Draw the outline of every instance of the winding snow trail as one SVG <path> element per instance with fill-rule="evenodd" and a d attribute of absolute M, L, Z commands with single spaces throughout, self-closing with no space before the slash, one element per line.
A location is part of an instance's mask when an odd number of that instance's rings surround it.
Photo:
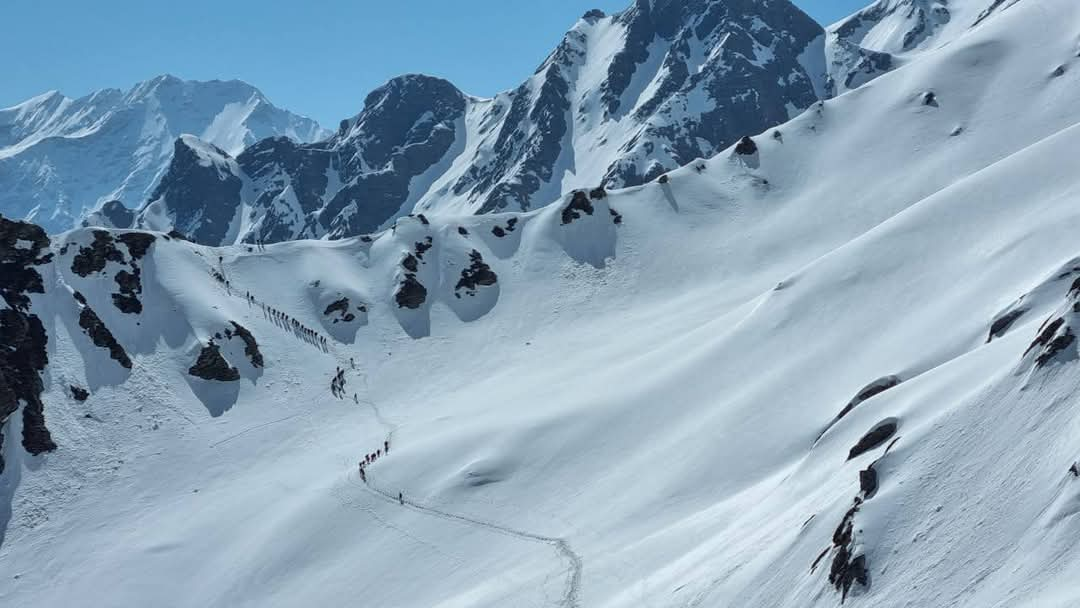
<path fill-rule="evenodd" d="M 557 605 L 563 608 L 580 608 L 580 601 L 583 570 L 583 559 L 571 546 L 565 538 L 548 536 L 504 526 L 499 524 L 441 510 L 407 499 L 401 499 L 400 504 L 415 511 L 445 520 L 477 527 L 530 542 L 546 544 L 555 549 L 561 560 L 568 564 L 565 589 L 562 598 Z M 399 425 L 386 418 L 376 404 L 370 400 L 360 399 L 359 402 L 367 405 L 371 408 L 377 423 L 386 430 L 386 441 L 392 444 Z M 390 503 L 399 504 L 398 496 L 374 484 L 369 473 L 362 481 L 362 485 L 376 496 Z M 328 339 L 322 350 L 332 355 L 338 362 L 340 369 L 357 371 L 349 358 L 340 354 L 334 346 L 334 342 Z M 253 427 L 215 443 L 214 447 L 251 431 L 300 416 L 292 416 Z M 226 288 L 226 294 L 248 301 L 245 296 Z M 249 304 L 266 304 L 261 300 L 253 296 Z"/>

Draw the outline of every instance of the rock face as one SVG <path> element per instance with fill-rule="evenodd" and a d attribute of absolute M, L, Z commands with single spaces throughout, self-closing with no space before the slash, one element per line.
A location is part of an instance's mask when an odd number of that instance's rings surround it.
<path fill-rule="evenodd" d="M 0 293 L 7 307 L 0 310 L 0 431 L 5 427 L 8 419 L 23 403 L 23 448 L 34 455 L 57 448 L 45 423 L 44 406 L 41 397 L 44 387 L 40 374 L 48 363 L 47 350 L 47 336 L 40 318 L 31 312 L 32 304 L 29 294 L 44 293 L 43 278 L 34 267 L 51 262 L 52 254 L 47 253 L 50 241 L 42 229 L 32 224 L 12 221 L 0 216 Z M 4 471 L 3 446 L 4 433 L 0 432 L 0 473 Z"/>
<path fill-rule="evenodd" d="M 115 240 L 112 233 L 102 230 L 93 230 L 93 239 L 90 245 L 81 247 L 72 260 L 72 271 L 83 278 L 105 270 L 108 262 L 128 265 L 130 270 L 119 270 L 113 277 L 119 291 L 111 295 L 114 305 L 123 312 L 129 314 L 137 314 L 142 312 L 142 304 L 139 298 L 142 291 L 140 259 L 145 256 L 155 239 L 154 235 L 137 232 L 129 232 L 116 235 Z M 129 250 L 127 258 L 116 245 L 117 240 Z"/>
<path fill-rule="evenodd" d="M 230 365 L 222 355 L 220 351 L 220 347 L 211 340 L 207 345 L 203 347 L 196 361 L 189 370 L 189 374 L 206 380 L 226 382 L 236 381 L 240 379 L 239 371 Z"/>
<path fill-rule="evenodd" d="M 342 122 L 336 134 L 320 143 L 300 144 L 279 137 L 258 141 L 233 160 L 222 156 L 217 175 L 174 167 L 153 197 L 161 210 L 139 213 L 142 225 L 167 230 L 167 219 L 155 225 L 153 217 L 169 218 L 179 230 L 206 244 L 355 236 L 388 227 L 398 217 L 412 213 L 463 209 L 478 213 L 524 210 L 544 205 L 578 188 L 635 186 L 700 157 L 708 157 L 733 144 L 747 132 L 758 132 L 784 121 L 825 95 L 824 30 L 787 0 L 636 0 L 628 9 L 610 16 L 592 10 L 578 21 L 534 74 L 514 89 L 488 99 L 469 98 L 447 81 L 417 74 L 395 78 L 369 95 L 360 114 Z M 250 211 L 244 234 L 230 232 L 223 226 L 243 202 Z M 236 179 L 252 185 L 239 190 Z M 173 165 L 186 162 L 178 152 Z"/>
<path fill-rule="evenodd" d="M 115 360 L 124 368 L 131 369 L 133 364 L 126 352 L 100 318 L 89 306 L 85 304 L 85 300 L 81 300 L 82 307 L 79 318 L 79 325 L 91 339 L 94 345 L 108 350 L 111 358 Z"/>
<path fill-rule="evenodd" d="M 399 308 L 419 309 L 427 299 L 427 289 L 418 281 L 414 273 L 408 273 L 403 278 L 395 292 L 395 300 Z"/>
<path fill-rule="evenodd" d="M 482 255 L 476 250 L 472 250 L 469 255 L 470 261 L 470 266 L 462 270 L 460 278 L 455 287 L 455 294 L 459 299 L 461 296 L 459 292 L 463 290 L 468 294 L 473 295 L 479 286 L 491 286 L 497 284 L 497 276 L 492 270 L 484 261 Z"/>
<path fill-rule="evenodd" d="M 0 108 L 0 185 L 0 212 L 10 217 L 32 220 L 52 233 L 73 228 L 85 217 L 90 226 L 131 228 L 130 219 L 125 223 L 124 203 L 135 208 L 145 202 L 172 158 L 172 142 L 183 133 L 193 133 L 233 154 L 263 138 L 282 135 L 300 141 L 313 141 L 329 135 L 313 121 L 274 107 L 256 88 L 239 81 L 188 82 L 171 76 L 161 76 L 135 85 L 130 90 L 104 89 L 75 100 L 51 91 L 9 108 Z"/>
<path fill-rule="evenodd" d="M 175 141 L 173 158 L 168 170 L 150 197 L 150 204 L 140 212 L 140 225 L 157 230 L 176 229 L 198 243 L 224 243 L 231 224 L 241 203 L 241 171 L 235 160 L 223 150 L 188 134 Z"/>
<path fill-rule="evenodd" d="M 244 327 L 234 321 L 230 321 L 232 329 L 225 329 L 226 337 L 230 339 L 237 337 L 243 341 L 244 345 L 244 352 L 253 367 L 260 368 L 264 367 L 264 360 L 254 335 Z"/>

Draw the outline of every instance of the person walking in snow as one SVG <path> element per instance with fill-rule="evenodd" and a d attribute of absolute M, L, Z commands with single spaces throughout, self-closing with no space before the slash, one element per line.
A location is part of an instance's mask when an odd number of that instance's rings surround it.
<path fill-rule="evenodd" d="M 386 440 L 384 442 L 384 450 L 388 455 L 389 449 L 389 442 L 390 441 Z"/>
<path fill-rule="evenodd" d="M 398 497 L 400 505 L 404 506 L 403 492 L 400 492 L 399 490 L 399 497 Z"/>

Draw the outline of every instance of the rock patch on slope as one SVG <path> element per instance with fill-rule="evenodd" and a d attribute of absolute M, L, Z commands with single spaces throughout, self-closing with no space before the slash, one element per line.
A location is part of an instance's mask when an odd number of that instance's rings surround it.
<path fill-rule="evenodd" d="M 460 298 L 460 291 L 463 290 L 469 295 L 474 296 L 479 286 L 489 286 L 497 284 L 497 275 L 492 270 L 489 265 L 485 263 L 480 252 L 474 249 L 469 254 L 470 262 L 470 266 L 462 270 L 460 278 L 455 287 L 455 297 Z"/>
<path fill-rule="evenodd" d="M 46 333 L 40 318 L 31 312 L 32 303 L 30 297 L 32 293 L 44 294 L 43 278 L 34 267 L 51 262 L 52 254 L 47 252 L 51 242 L 42 228 L 29 223 L 9 220 L 0 215 L 0 286 L 0 294 L 8 307 L 0 311 L 0 430 L 23 403 L 23 418 L 22 445 L 27 452 L 35 455 L 53 450 L 57 447 L 45 423 L 43 402 L 41 398 L 44 388 L 41 375 L 48 363 Z M 4 471 L 3 446 L 4 434 L 0 431 L 0 473 Z"/>
<path fill-rule="evenodd" d="M 239 371 L 228 363 L 220 351 L 220 347 L 211 339 L 201 350 L 196 362 L 188 369 L 190 375 L 207 380 L 225 382 L 238 381 L 240 377 Z"/>

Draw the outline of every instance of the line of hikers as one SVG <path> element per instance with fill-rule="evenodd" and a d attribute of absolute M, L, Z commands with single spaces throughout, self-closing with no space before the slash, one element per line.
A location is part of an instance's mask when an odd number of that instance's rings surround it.
<path fill-rule="evenodd" d="M 266 316 L 285 328 L 290 329 L 296 334 L 306 341 L 317 346 L 325 351 L 328 349 L 328 341 L 326 337 L 314 330 L 306 326 L 290 316 L 259 301 L 247 291 L 246 298 L 251 304 L 259 304 Z"/>
<path fill-rule="evenodd" d="M 372 453 L 365 455 L 364 459 L 360 461 L 358 466 L 360 475 L 363 482 L 367 483 L 366 474 L 366 467 L 373 463 L 385 454 L 388 454 L 390 449 L 390 443 L 388 439 L 383 442 L 383 448 L 379 449 Z"/>

